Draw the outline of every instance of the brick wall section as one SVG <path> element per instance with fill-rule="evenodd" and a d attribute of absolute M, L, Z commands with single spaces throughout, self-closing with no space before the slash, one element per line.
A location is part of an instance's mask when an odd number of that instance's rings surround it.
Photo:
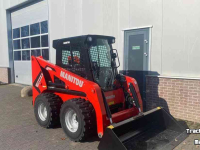
<path fill-rule="evenodd" d="M 147 80 L 146 84 L 147 84 L 146 90 L 147 94 L 146 96 L 147 102 L 147 109 L 149 110 L 158 106 L 160 106 L 165 108 L 176 118 L 192 121 L 200 123 L 200 80 L 179 79 L 166 78 L 158 77 L 147 76 Z"/>
<path fill-rule="evenodd" d="M 7 83 L 9 83 L 9 68 L 1 68 L 0 66 L 0 82 Z"/>

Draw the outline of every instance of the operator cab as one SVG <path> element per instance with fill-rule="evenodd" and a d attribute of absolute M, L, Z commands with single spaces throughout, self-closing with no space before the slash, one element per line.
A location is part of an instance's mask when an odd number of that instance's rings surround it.
<path fill-rule="evenodd" d="M 116 76 L 118 74 L 117 69 L 118 66 L 116 64 L 116 58 L 118 57 L 117 50 L 112 49 L 112 45 L 115 41 L 115 38 L 110 36 L 92 35 L 83 35 L 85 36 L 80 36 L 62 39 L 54 40 L 53 42 L 53 46 L 56 50 L 56 65 L 57 65 L 78 75 L 88 80 L 95 82 L 100 85 L 101 88 L 105 90 L 113 90 L 113 83 Z M 118 65 L 119 63 L 119 58 L 118 60 Z"/>

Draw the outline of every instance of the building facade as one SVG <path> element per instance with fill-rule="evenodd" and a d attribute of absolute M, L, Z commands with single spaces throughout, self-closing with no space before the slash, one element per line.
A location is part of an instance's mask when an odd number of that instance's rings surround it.
<path fill-rule="evenodd" d="M 109 35 L 117 38 L 113 48 L 118 50 L 121 64 L 119 70 L 125 74 L 136 78 L 140 87 L 144 102 L 147 110 L 158 106 L 162 106 L 169 110 L 175 117 L 200 122 L 200 67 L 198 63 L 200 59 L 200 33 L 199 27 L 200 23 L 200 8 L 200 1 L 196 0 L 184 0 L 180 1 L 168 0 L 92 0 L 31 0 L 1 0 L 0 3 L 0 67 L 0 81 L 10 83 L 31 84 L 31 55 L 40 56 L 49 61 L 55 64 L 55 51 L 52 47 L 52 41 L 56 39 L 80 35 L 91 34 Z"/>

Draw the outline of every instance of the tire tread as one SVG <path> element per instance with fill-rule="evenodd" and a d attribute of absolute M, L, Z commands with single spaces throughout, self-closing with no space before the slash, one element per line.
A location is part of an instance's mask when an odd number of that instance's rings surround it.
<path fill-rule="evenodd" d="M 62 103 L 62 101 L 60 97 L 52 93 L 42 93 L 40 96 L 42 99 L 48 103 L 50 110 L 49 109 L 50 113 L 49 116 L 50 118 L 48 124 L 45 126 L 44 127 L 48 128 L 52 128 L 58 125 L 59 125 L 60 121 L 59 114 L 60 114 L 60 110 Z"/>
<path fill-rule="evenodd" d="M 83 122 L 84 120 L 83 127 L 83 131 L 79 137 L 78 139 L 70 139 L 77 142 L 79 141 L 83 141 L 91 135 L 93 135 L 96 131 L 96 117 L 94 109 L 92 105 L 89 101 L 87 101 L 84 99 L 78 98 L 74 98 L 76 99 L 67 100 L 73 103 L 78 107 L 83 117 Z"/>

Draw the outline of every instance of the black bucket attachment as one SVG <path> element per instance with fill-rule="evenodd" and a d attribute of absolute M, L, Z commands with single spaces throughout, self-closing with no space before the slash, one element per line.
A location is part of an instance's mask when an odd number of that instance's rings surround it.
<path fill-rule="evenodd" d="M 188 136 L 184 127 L 177 122 L 165 109 L 159 107 L 157 108 L 144 113 L 142 116 L 137 116 L 109 126 L 108 127 L 105 131 L 103 136 L 98 147 L 98 149 L 103 150 L 171 150 L 181 143 Z"/>

